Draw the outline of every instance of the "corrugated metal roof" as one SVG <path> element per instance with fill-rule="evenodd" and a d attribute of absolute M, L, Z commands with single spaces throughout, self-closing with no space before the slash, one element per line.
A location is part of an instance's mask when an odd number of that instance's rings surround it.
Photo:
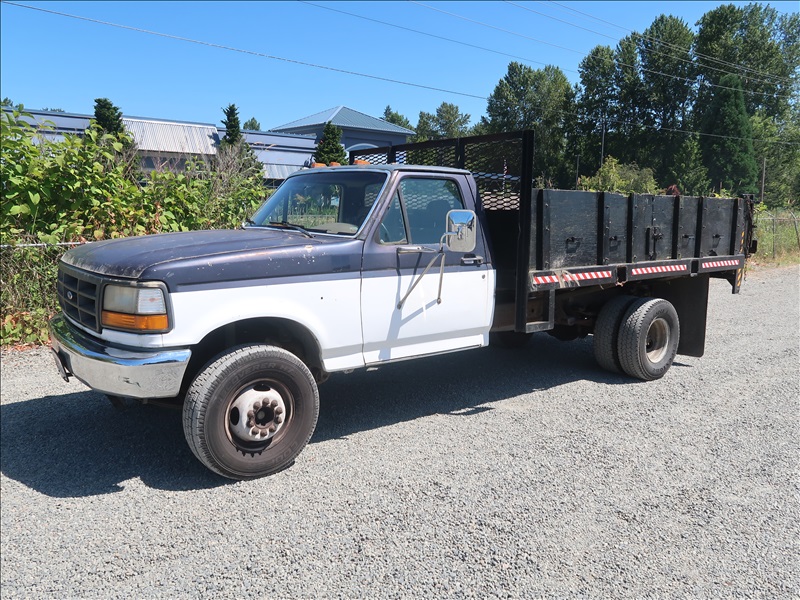
<path fill-rule="evenodd" d="M 405 135 L 414 135 L 414 131 L 365 114 L 343 106 L 338 106 L 272 129 L 272 131 L 286 131 L 322 125 L 331 121 L 335 126 L 393 133 Z"/>
<path fill-rule="evenodd" d="M 293 173 L 304 168 L 304 165 L 288 165 L 264 164 L 264 177 L 267 179 L 284 179 Z"/>
<path fill-rule="evenodd" d="M 143 151 L 153 151 L 186 154 L 212 155 L 216 154 L 215 138 L 218 130 L 212 125 L 191 124 L 174 122 L 127 118 L 123 118 L 123 122 L 126 128 L 133 136 L 138 148 Z"/>

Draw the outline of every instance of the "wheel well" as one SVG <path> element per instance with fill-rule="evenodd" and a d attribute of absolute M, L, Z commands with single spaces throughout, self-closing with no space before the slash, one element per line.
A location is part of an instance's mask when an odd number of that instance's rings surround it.
<path fill-rule="evenodd" d="M 182 392 L 188 387 L 202 368 L 216 355 L 228 348 L 249 343 L 268 344 L 282 348 L 292 353 L 305 363 L 318 382 L 323 381 L 327 376 L 322 365 L 320 347 L 314 335 L 302 325 L 290 320 L 275 318 L 254 318 L 227 324 L 207 334 L 192 350 L 192 355 L 184 377 Z"/>

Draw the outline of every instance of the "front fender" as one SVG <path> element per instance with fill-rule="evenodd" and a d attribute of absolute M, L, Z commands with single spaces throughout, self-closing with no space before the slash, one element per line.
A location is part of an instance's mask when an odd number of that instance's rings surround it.
<path fill-rule="evenodd" d="M 333 279 L 279 282 L 265 285 L 230 287 L 219 289 L 171 293 L 175 323 L 172 331 L 162 336 L 164 347 L 182 347 L 195 345 L 211 332 L 231 323 L 254 318 L 279 318 L 295 322 L 308 330 L 317 340 L 320 346 L 323 364 L 326 370 L 333 371 L 363 366 L 360 294 L 360 278 L 356 276 Z"/>

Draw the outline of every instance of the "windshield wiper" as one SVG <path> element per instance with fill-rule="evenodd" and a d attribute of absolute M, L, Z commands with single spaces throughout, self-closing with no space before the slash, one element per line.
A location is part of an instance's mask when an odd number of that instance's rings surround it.
<path fill-rule="evenodd" d="M 295 224 L 284 221 L 280 222 L 274 221 L 270 221 L 267 223 L 271 226 L 280 227 L 290 229 L 301 233 L 307 237 L 312 238 L 314 237 L 307 231 L 305 227 Z"/>

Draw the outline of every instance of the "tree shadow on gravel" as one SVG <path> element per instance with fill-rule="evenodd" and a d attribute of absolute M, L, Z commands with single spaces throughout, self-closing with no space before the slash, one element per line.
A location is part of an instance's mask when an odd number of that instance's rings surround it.
<path fill-rule="evenodd" d="M 136 477 L 151 488 L 176 491 L 212 488 L 232 482 L 208 471 L 193 455 L 184 440 L 181 411 L 134 404 L 122 412 L 115 410 L 104 396 L 93 392 L 85 391 L 0 406 L 0 468 L 3 474 L 51 497 L 79 497 L 121 492 L 125 481 Z M 466 417 L 490 410 L 493 402 L 581 380 L 610 384 L 635 384 L 630 378 L 601 371 L 594 361 L 590 339 L 564 343 L 539 334 L 526 348 L 512 350 L 490 348 L 386 365 L 377 370 L 359 370 L 349 375 L 336 374 L 320 388 L 321 413 L 312 444 L 435 414 L 450 414 Z"/>

